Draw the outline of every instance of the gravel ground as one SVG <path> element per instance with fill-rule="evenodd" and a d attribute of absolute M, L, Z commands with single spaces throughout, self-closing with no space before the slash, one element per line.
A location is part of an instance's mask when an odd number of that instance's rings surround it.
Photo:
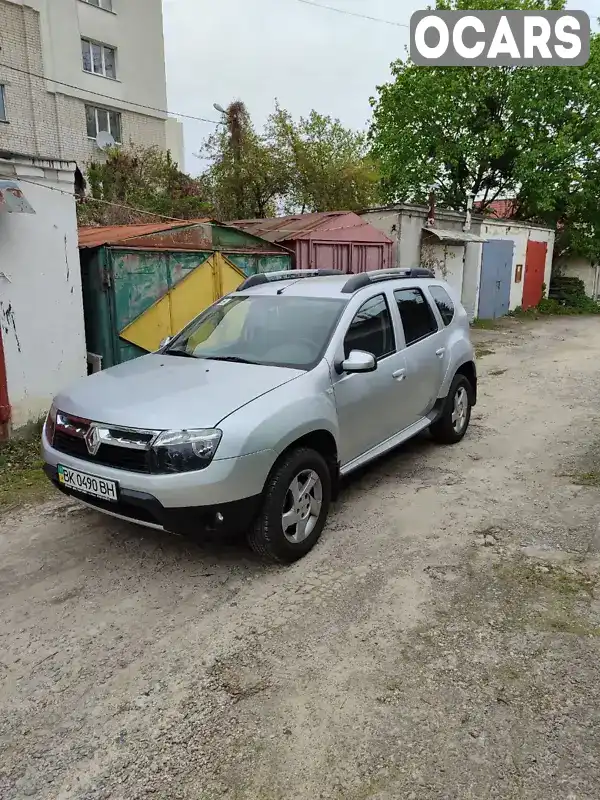
<path fill-rule="evenodd" d="M 582 318 L 523 323 L 508 321 L 498 331 L 475 331 L 480 350 L 481 395 L 467 439 L 457 447 L 439 448 L 424 436 L 348 482 L 319 546 L 291 569 L 263 565 L 239 545 L 197 543 L 111 521 L 61 499 L 0 518 L 0 797 L 69 800 L 203 799 L 266 800 L 409 800 L 510 798 L 596 800 L 600 795 L 600 599 L 599 456 L 600 326 L 595 319 Z"/>

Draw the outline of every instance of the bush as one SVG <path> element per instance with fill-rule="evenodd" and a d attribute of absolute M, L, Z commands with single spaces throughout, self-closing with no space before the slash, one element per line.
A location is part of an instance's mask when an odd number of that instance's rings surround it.
<path fill-rule="evenodd" d="M 600 304 L 586 295 L 584 282 L 580 279 L 574 277 L 558 276 L 552 279 L 548 299 L 543 299 L 537 307 L 540 314 L 600 314 Z"/>

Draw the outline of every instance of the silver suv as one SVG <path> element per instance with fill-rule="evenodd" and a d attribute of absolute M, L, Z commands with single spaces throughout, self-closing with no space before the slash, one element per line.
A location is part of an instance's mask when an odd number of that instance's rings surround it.
<path fill-rule="evenodd" d="M 307 553 L 320 537 L 341 478 L 428 428 L 436 441 L 458 443 L 466 432 L 477 393 L 477 375 L 467 316 L 453 290 L 425 269 L 379 271 L 351 276 L 319 270 L 255 275 L 204 312 L 157 352 L 83 379 L 72 388 L 56 397 L 43 431 L 43 451 L 47 474 L 60 490 L 103 512 L 144 525 L 182 534 L 207 529 L 247 532 L 250 545 L 260 554 L 279 562 L 293 562 Z"/>

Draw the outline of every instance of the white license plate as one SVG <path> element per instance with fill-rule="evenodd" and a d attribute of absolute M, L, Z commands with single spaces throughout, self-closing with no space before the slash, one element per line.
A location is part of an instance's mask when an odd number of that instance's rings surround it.
<path fill-rule="evenodd" d="M 112 502 L 118 502 L 118 484 L 114 481 L 109 480 L 85 473 L 58 464 L 58 479 L 60 484 L 66 488 Z"/>

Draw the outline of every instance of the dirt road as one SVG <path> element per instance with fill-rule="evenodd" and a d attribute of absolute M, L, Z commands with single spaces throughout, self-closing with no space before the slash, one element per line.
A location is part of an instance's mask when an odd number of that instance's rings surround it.
<path fill-rule="evenodd" d="M 481 395 L 467 440 L 455 448 L 438 448 L 425 437 L 358 476 L 346 488 L 320 545 L 303 561 L 290 568 L 265 567 L 239 546 L 201 545 L 111 521 L 62 500 L 0 520 L 0 797 L 71 800 L 158 798 L 261 800 L 405 800 L 512 798 L 590 800 L 600 798 L 600 595 L 599 458 L 600 444 L 600 320 L 585 318 L 509 324 L 498 332 L 478 332 L 481 350 Z"/>

